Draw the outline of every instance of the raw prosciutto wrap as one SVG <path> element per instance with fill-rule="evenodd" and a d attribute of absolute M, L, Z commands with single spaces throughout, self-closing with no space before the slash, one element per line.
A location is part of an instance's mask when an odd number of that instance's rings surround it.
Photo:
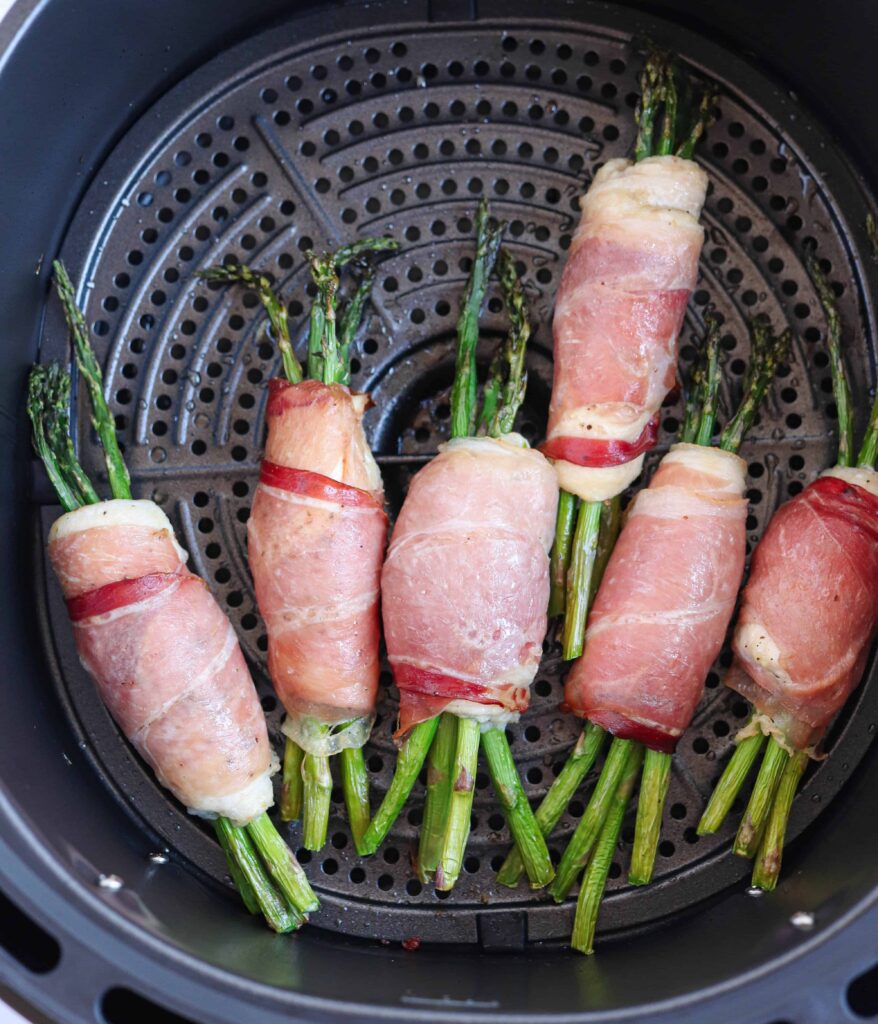
<path fill-rule="evenodd" d="M 736 659 L 724 682 L 751 702 L 759 715 L 751 727 L 773 734 L 789 751 L 813 748 L 862 677 L 868 654 L 878 629 L 878 473 L 871 469 L 835 468 L 825 473 L 776 512 L 754 554 L 733 642 Z"/>
<path fill-rule="evenodd" d="M 648 488 L 638 494 L 610 558 L 590 616 L 583 657 L 575 663 L 566 683 L 565 700 L 573 711 L 620 737 L 639 740 L 656 750 L 672 752 L 695 711 L 710 666 L 719 653 L 733 611 L 744 568 L 746 537 L 745 463 L 737 456 L 719 449 L 679 443 L 663 459 Z"/>
<path fill-rule="evenodd" d="M 165 513 L 151 501 L 118 499 L 81 507 L 58 518 L 50 531 L 48 553 L 66 598 L 78 653 L 114 719 L 160 780 L 193 813 L 209 817 L 222 815 L 241 825 L 255 818 L 273 804 L 271 780 L 273 765 L 264 716 L 232 625 L 201 579 L 186 570 L 186 553 L 178 546 Z"/>
<path fill-rule="evenodd" d="M 395 527 L 382 577 L 383 614 L 388 655 L 400 693 L 399 734 L 445 710 L 486 723 L 502 723 L 527 708 L 531 684 L 541 659 L 549 588 L 549 550 L 552 543 L 558 496 L 557 478 L 547 460 L 514 433 L 500 438 L 461 438 L 444 445 L 439 455 L 414 477 Z"/>
<path fill-rule="evenodd" d="M 287 713 L 283 731 L 312 754 L 327 755 L 346 747 L 362 747 L 373 724 L 379 672 L 379 583 L 387 526 L 380 473 L 366 442 L 360 422 L 369 400 L 341 385 L 306 381 L 295 385 L 273 379 L 267 409 L 268 439 L 248 526 L 248 550 L 258 603 L 268 630 L 268 670 Z"/>
<path fill-rule="evenodd" d="M 554 319 L 554 379 L 546 442 L 540 449 L 556 462 L 561 487 L 585 500 L 602 500 L 620 493 L 640 474 L 644 452 L 655 444 L 660 406 L 675 381 L 678 337 L 688 300 L 696 279 L 704 232 L 698 222 L 708 183 L 707 174 L 692 161 L 672 156 L 654 156 L 635 163 L 622 159 L 609 160 L 598 172 L 581 202 L 582 216 L 558 290 Z"/>

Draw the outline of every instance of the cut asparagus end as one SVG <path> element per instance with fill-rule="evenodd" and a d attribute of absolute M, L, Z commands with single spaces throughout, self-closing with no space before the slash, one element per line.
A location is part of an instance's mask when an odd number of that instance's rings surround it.
<path fill-rule="evenodd" d="M 762 763 L 746 810 L 733 845 L 733 853 L 743 857 L 752 858 L 756 853 L 774 798 L 782 774 L 789 758 L 788 754 L 773 736 L 768 741 Z"/>
<path fill-rule="evenodd" d="M 647 750 L 644 757 L 642 778 L 636 820 L 634 845 L 628 879 L 632 885 L 646 885 L 651 881 L 661 832 L 662 817 L 670 781 L 672 755 L 654 750 Z"/>
<path fill-rule="evenodd" d="M 532 888 L 540 888 L 548 884 L 554 876 L 554 870 L 545 840 L 545 836 L 535 816 L 521 782 L 504 730 L 491 728 L 482 735 L 482 744 L 486 755 L 493 784 L 500 801 Z"/>
<path fill-rule="evenodd" d="M 761 731 L 742 740 L 736 747 L 712 795 L 697 827 L 697 834 L 701 835 L 714 833 L 721 827 L 766 740 L 765 736 Z"/>
<path fill-rule="evenodd" d="M 480 739 L 480 724 L 472 720 L 461 718 L 458 722 L 455 752 L 452 767 L 452 781 L 447 820 L 441 853 L 435 876 L 436 887 L 441 891 L 448 891 L 453 888 L 461 871 L 467 840 L 469 835 Z"/>
<path fill-rule="evenodd" d="M 579 873 L 585 865 L 606 818 L 613 795 L 618 787 L 626 766 L 632 741 L 615 737 L 611 744 L 602 770 L 589 803 L 563 855 L 557 870 L 555 880 L 549 891 L 556 902 L 562 902 L 567 896 Z"/>

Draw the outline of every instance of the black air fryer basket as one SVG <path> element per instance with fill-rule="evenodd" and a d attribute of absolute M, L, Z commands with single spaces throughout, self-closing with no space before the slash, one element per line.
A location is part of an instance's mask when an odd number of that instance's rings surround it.
<path fill-rule="evenodd" d="M 395 511 L 411 476 L 447 437 L 454 329 L 479 196 L 487 195 L 526 274 L 537 325 L 521 431 L 533 442 L 544 428 L 551 381 L 551 307 L 583 192 L 597 164 L 631 149 L 639 47 L 648 38 L 680 53 L 694 73 L 720 82 L 722 115 L 697 151 L 711 178 L 700 279 L 684 325 L 683 364 L 709 304 L 722 311 L 732 384 L 743 372 L 749 318 L 761 311 L 795 329 L 795 353 L 743 455 L 749 461 L 752 544 L 775 508 L 830 462 L 836 435 L 822 313 L 802 260 L 813 245 L 838 295 L 861 428 L 875 374 L 875 258 L 865 227 L 873 200 L 846 153 L 865 168 L 878 158 L 872 39 L 878 11 L 799 4 L 792 24 L 777 5 L 673 2 L 660 12 L 591 2 L 464 0 L 292 5 L 275 0 L 241 3 L 21 0 L 0 27 L 0 302 L 2 329 L 3 605 L 0 633 L 5 660 L 0 758 L 0 980 L 55 1020 L 109 1024 L 305 1020 L 496 1021 L 858 1021 L 878 1014 L 878 817 L 876 813 L 878 690 L 874 667 L 831 734 L 831 757 L 812 768 L 793 809 L 783 882 L 771 896 L 748 890 L 749 864 L 730 856 L 731 822 L 715 837 L 696 837 L 694 824 L 748 708 L 719 685 L 722 658 L 678 753 L 653 886 L 628 887 L 620 855 L 601 914 L 597 955 L 586 959 L 566 949 L 574 904 L 492 884 L 510 836 L 480 773 L 465 871 L 453 894 L 437 894 L 416 880 L 409 864 L 419 822 L 420 786 L 376 857 L 357 859 L 337 798 L 326 849 L 302 857 L 323 907 L 296 937 L 274 936 L 240 909 L 212 835 L 162 791 L 114 726 L 75 656 L 62 601 L 41 553 L 57 507 L 30 449 L 21 393 L 29 363 L 70 357 L 58 305 L 47 303 L 49 264 L 59 252 L 70 268 L 94 332 L 136 495 L 157 500 L 173 519 L 196 571 L 210 581 L 237 627 L 276 740 L 281 715 L 264 671 L 265 640 L 244 558 L 247 512 L 257 472 L 266 390 L 280 358 L 245 296 L 194 285 L 192 273 L 231 254 L 276 275 L 300 335 L 308 304 L 305 252 L 366 234 L 393 233 L 403 248 L 381 264 L 369 321 L 354 362 L 353 385 L 377 397 L 366 423 Z M 529 711 L 509 735 L 529 795 L 541 797 L 573 741 L 577 725 L 561 712 L 562 662 L 550 639 Z M 390 781 L 395 698 L 387 684 L 367 762 L 376 800 Z M 551 846 L 557 854 L 582 811 L 588 791 L 572 803 Z M 503 330 L 497 295 L 486 312 L 485 343 Z M 659 451 L 670 443 L 680 408 L 666 405 Z M 838 140 L 806 111 L 819 107 Z M 78 436 L 91 429 L 81 408 Z"/>

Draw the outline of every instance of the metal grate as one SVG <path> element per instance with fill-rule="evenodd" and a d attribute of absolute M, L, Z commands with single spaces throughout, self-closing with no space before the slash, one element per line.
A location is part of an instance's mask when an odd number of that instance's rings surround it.
<path fill-rule="evenodd" d="M 370 391 L 376 403 L 366 422 L 396 511 L 411 475 L 447 435 L 455 317 L 473 243 L 472 213 L 481 194 L 508 224 L 507 241 L 524 270 L 537 328 L 529 360 L 531 380 L 522 430 L 535 440 L 544 428 L 551 380 L 551 308 L 582 194 L 601 161 L 631 151 L 638 63 L 627 34 L 588 24 L 535 23 L 515 33 L 485 21 L 350 38 L 341 36 L 254 50 L 249 62 L 215 61 L 179 87 L 142 120 L 114 151 L 72 226 L 65 252 L 87 283 L 85 299 L 137 495 L 154 498 L 169 511 L 196 571 L 209 581 L 239 630 L 275 738 L 281 714 L 265 674 L 266 641 L 246 563 L 246 524 L 261 444 L 267 380 L 281 369 L 278 354 L 254 301 L 193 283 L 192 272 L 232 255 L 274 274 L 287 301 L 294 333 L 303 339 L 310 296 L 304 250 L 389 231 L 404 247 L 380 266 L 373 307 L 353 364 L 353 386 Z M 849 327 L 848 359 L 855 395 L 864 396 L 871 377 L 873 323 L 845 220 L 848 211 L 825 189 L 814 163 L 733 84 L 722 98 L 722 116 L 698 151 L 712 182 L 703 219 L 707 233 L 699 281 L 683 332 L 684 367 L 709 303 L 722 314 L 729 357 L 725 399 L 739 390 L 747 352 L 747 319 L 762 311 L 796 329 L 795 355 L 743 454 L 750 467 L 749 540 L 754 543 L 775 506 L 815 476 L 832 459 L 834 418 L 822 314 L 800 258 L 805 245 L 816 245 Z M 472 834 L 461 880 L 451 896 L 420 886 L 409 865 L 420 819 L 420 786 L 379 854 L 363 862 L 355 856 L 336 792 L 328 846 L 319 855 L 299 854 L 324 901 L 314 923 L 346 934 L 514 947 L 568 935 L 573 902 L 557 908 L 542 894 L 494 887 L 494 873 L 510 843 L 485 770 L 477 775 Z M 626 827 L 602 917 L 604 931 L 644 926 L 744 878 L 749 866 L 728 856 L 732 822 L 716 837 L 696 837 L 694 826 L 747 706 L 719 687 L 718 666 L 676 758 L 653 887 L 628 888 L 624 875 L 633 829 Z M 65 699 L 100 768 L 136 813 L 181 859 L 222 882 L 225 866 L 210 836 L 161 792 L 116 732 L 82 671 L 68 657 Z M 580 726 L 559 711 L 563 674 L 558 645 L 548 641 L 529 714 L 509 733 L 528 793 L 537 800 L 559 769 Z M 835 756 L 814 768 L 795 806 L 790 830 L 797 835 L 827 805 L 867 747 L 878 694 L 874 685 L 859 692 L 860 725 L 838 727 Z M 386 788 L 395 757 L 389 735 L 397 706 L 389 684 L 383 686 L 379 721 L 366 755 L 376 802 Z M 568 810 L 549 846 L 557 857 L 587 800 L 587 788 Z M 496 293 L 485 315 L 484 351 L 504 328 Z M 671 399 L 664 408 L 660 451 L 678 424 L 679 404 Z M 63 606 L 52 592 L 57 643 L 70 648 Z M 58 331 L 43 351 L 61 350 Z"/>

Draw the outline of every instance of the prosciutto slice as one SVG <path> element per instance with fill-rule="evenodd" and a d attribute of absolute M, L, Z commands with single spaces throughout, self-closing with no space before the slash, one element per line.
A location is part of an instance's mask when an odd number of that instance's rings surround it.
<path fill-rule="evenodd" d="M 694 283 L 704 235 L 698 219 L 706 194 L 708 175 L 692 161 L 672 156 L 656 156 L 635 163 L 621 159 L 609 160 L 598 172 L 581 202 L 582 216 L 559 287 L 554 318 L 554 379 L 546 443 L 540 449 L 556 462 L 561 487 L 585 500 L 605 500 L 623 491 L 640 473 L 644 452 L 655 444 L 660 406 L 675 381 L 678 335 Z"/>
<path fill-rule="evenodd" d="M 273 379 L 267 409 L 268 439 L 248 526 L 249 557 L 259 606 L 268 629 L 268 669 L 288 716 L 284 730 L 309 750 L 313 743 L 308 723 L 338 724 L 363 718 L 362 728 L 348 729 L 334 736 L 334 749 L 365 742 L 374 713 L 379 672 L 379 584 L 387 527 L 380 473 L 366 442 L 361 423 L 368 397 L 351 393 L 347 387 L 308 381 L 294 385 Z"/>
<path fill-rule="evenodd" d="M 736 660 L 724 682 L 750 701 L 764 720 L 756 725 L 773 734 L 789 749 L 805 750 L 819 741 L 828 725 L 862 677 L 868 653 L 878 630 L 878 473 L 870 469 L 837 468 L 827 472 L 776 512 L 755 552 L 733 641 Z"/>
<path fill-rule="evenodd" d="M 671 753 L 694 713 L 710 666 L 719 653 L 733 610 L 744 567 L 746 536 L 745 464 L 739 457 L 719 449 L 677 443 L 663 459 L 648 488 L 638 493 L 610 559 L 589 618 L 584 653 L 567 678 L 565 700 L 573 711 L 620 737 L 642 741 L 654 749 Z"/>
<path fill-rule="evenodd" d="M 272 805 L 272 759 L 263 712 L 231 624 L 201 579 L 186 570 L 186 554 L 175 541 L 170 523 L 160 508 L 150 501 L 114 500 L 82 507 L 59 518 L 50 531 L 48 552 L 68 604 L 77 650 L 115 721 L 158 777 L 191 812 L 206 816 L 224 815 L 243 825 Z"/>
<path fill-rule="evenodd" d="M 461 438 L 444 445 L 439 455 L 415 476 L 397 521 L 382 576 L 383 617 L 388 654 L 400 695 L 399 735 L 444 710 L 485 721 L 505 721 L 528 707 L 530 685 L 539 665 L 547 622 L 549 561 L 558 497 L 557 479 L 549 463 L 515 434 L 500 438 Z"/>

